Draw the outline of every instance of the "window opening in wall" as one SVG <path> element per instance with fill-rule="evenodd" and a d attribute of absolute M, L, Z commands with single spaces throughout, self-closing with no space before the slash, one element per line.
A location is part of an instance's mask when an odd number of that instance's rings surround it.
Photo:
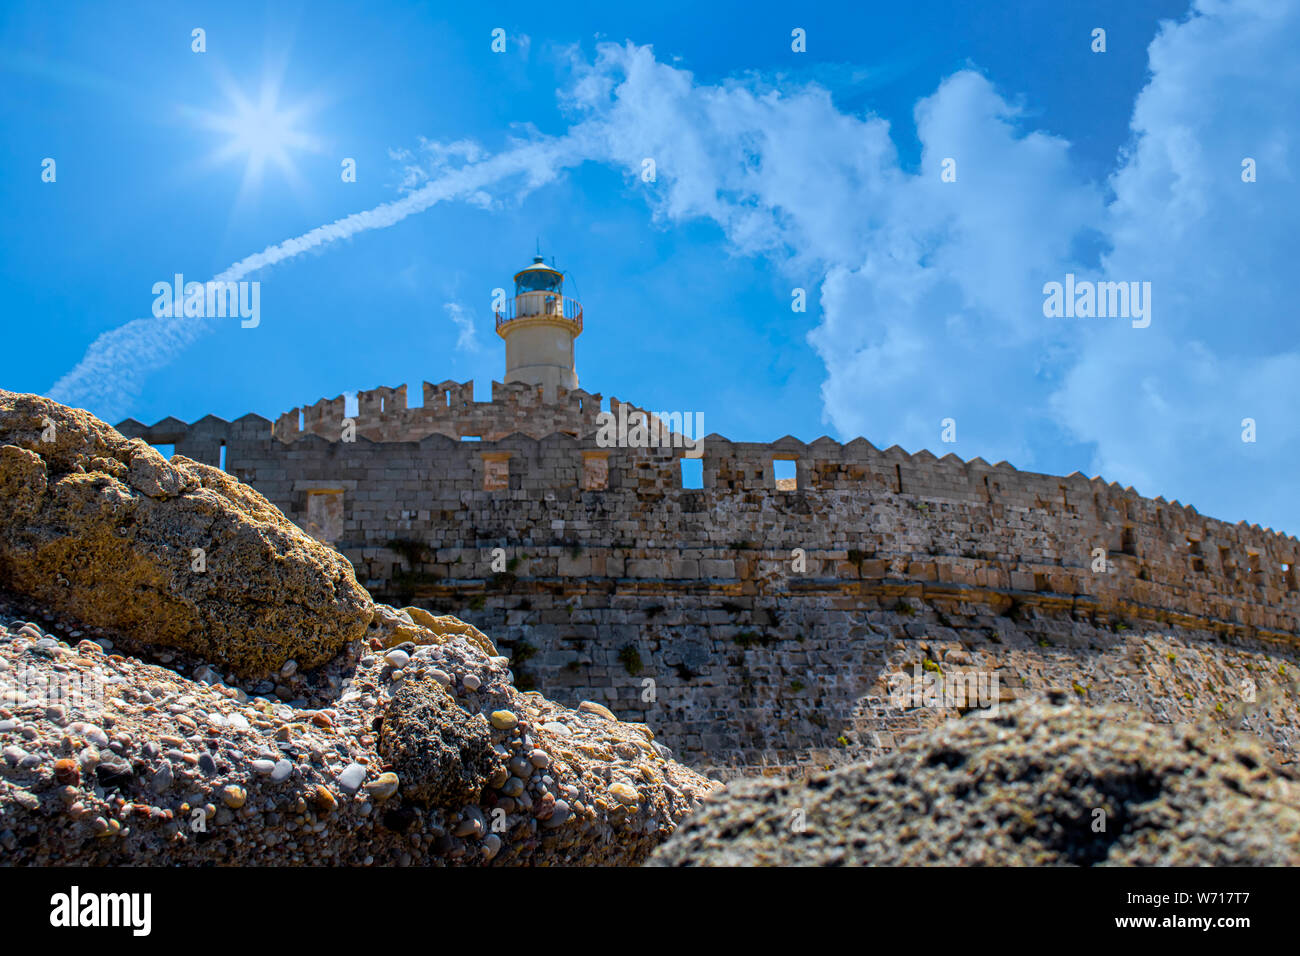
<path fill-rule="evenodd" d="M 1134 531 L 1132 526 L 1125 526 L 1122 535 L 1121 552 L 1127 555 L 1136 556 Z"/>
<path fill-rule="evenodd" d="M 345 391 L 344 396 L 344 417 L 354 418 L 359 416 L 359 393 L 355 392 L 347 393 Z"/>
<path fill-rule="evenodd" d="M 485 454 L 483 461 L 484 465 L 483 476 L 483 491 L 509 490 L 509 454 Z"/>
<path fill-rule="evenodd" d="M 218 466 L 220 470 L 225 471 L 226 469 L 226 461 L 227 449 L 226 442 L 223 440 L 220 444 L 219 453 L 219 464 Z"/>
<path fill-rule="evenodd" d="M 608 486 L 608 460 L 607 455 L 599 453 L 585 453 L 583 457 L 583 468 L 581 488 L 587 491 L 606 490 Z"/>
<path fill-rule="evenodd" d="M 796 461 L 792 459 L 774 459 L 772 463 L 776 487 L 778 490 L 789 491 L 797 491 L 797 470 Z"/>
<path fill-rule="evenodd" d="M 681 469 L 681 488 L 686 489 L 703 489 L 703 460 L 696 458 L 688 458 L 682 457 L 680 461 Z"/>
<path fill-rule="evenodd" d="M 450 390 L 444 393 L 446 398 L 446 407 L 451 409 L 452 405 L 452 396 Z"/>
<path fill-rule="evenodd" d="M 332 544 L 343 536 L 343 491 L 336 489 L 308 491 L 304 529 L 313 537 L 327 544 Z"/>
<path fill-rule="evenodd" d="M 1282 563 L 1282 569 L 1284 582 L 1287 590 L 1296 590 L 1296 579 L 1294 563 Z"/>
<path fill-rule="evenodd" d="M 298 425 L 299 431 L 305 430 L 305 411 L 299 410 Z"/>
<path fill-rule="evenodd" d="M 1234 568 L 1231 559 L 1229 547 L 1220 546 L 1219 549 L 1220 564 L 1226 576 L 1230 578 L 1234 576 Z"/>
<path fill-rule="evenodd" d="M 1188 538 L 1186 541 L 1191 557 L 1192 571 L 1199 572 L 1204 572 L 1204 562 L 1201 556 L 1201 542 L 1198 540 Z"/>

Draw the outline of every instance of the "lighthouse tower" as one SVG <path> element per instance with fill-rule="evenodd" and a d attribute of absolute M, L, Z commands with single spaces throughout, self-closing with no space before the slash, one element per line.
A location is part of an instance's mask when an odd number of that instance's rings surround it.
<path fill-rule="evenodd" d="M 496 330 L 506 344 L 506 384 L 517 382 L 543 386 L 546 397 L 553 400 L 557 386 L 572 390 L 578 386 L 574 357 L 574 341 L 583 329 L 582 304 L 562 294 L 563 274 L 545 263 L 539 254 L 529 266 L 515 274 L 515 294 L 504 310 L 496 312 Z"/>

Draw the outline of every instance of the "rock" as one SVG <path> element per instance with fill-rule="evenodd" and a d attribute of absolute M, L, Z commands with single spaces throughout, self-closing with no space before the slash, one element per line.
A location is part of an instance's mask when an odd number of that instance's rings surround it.
<path fill-rule="evenodd" d="M 592 714 L 607 720 L 617 720 L 614 714 L 605 706 L 593 701 L 584 701 L 580 703 L 578 708 L 579 712 Z"/>
<path fill-rule="evenodd" d="M 547 769 L 550 765 L 550 757 L 544 750 L 538 749 L 534 749 L 528 755 L 530 763 L 535 767 L 541 769 Z"/>
<path fill-rule="evenodd" d="M 281 782 L 287 779 L 293 773 L 293 765 L 288 759 L 282 759 L 275 763 L 274 767 L 271 773 L 271 778 L 272 782 Z"/>
<path fill-rule="evenodd" d="M 547 829 L 552 829 L 557 828 L 565 824 L 573 813 L 569 803 L 562 799 L 554 801 L 549 818 L 541 822 L 541 826 Z"/>
<path fill-rule="evenodd" d="M 518 718 L 514 713 L 508 710 L 498 710 L 491 713 L 490 718 L 492 726 L 498 730 L 507 731 L 514 729 L 518 723 Z"/>
<path fill-rule="evenodd" d="M 247 798 L 247 792 L 242 786 L 231 784 L 222 788 L 220 795 L 223 801 L 228 808 L 237 810 L 241 808 L 245 805 Z"/>
<path fill-rule="evenodd" d="M 633 806 L 637 804 L 640 798 L 638 791 L 633 787 L 628 784 L 621 782 L 614 782 L 608 788 L 608 792 L 617 800 L 621 803 L 628 806 Z"/>
<path fill-rule="evenodd" d="M 77 785 L 80 781 L 80 768 L 75 761 L 67 758 L 63 758 L 56 761 L 54 765 L 55 778 L 58 783 L 66 785 Z"/>
<path fill-rule="evenodd" d="M 526 779 L 532 774 L 534 767 L 531 761 L 526 757 L 522 755 L 517 755 L 509 760 L 508 765 L 511 772 L 516 776 L 522 779 Z"/>
<path fill-rule="evenodd" d="M 1034 702 L 1002 707 L 997 717 L 950 721 L 873 763 L 855 764 L 793 782 L 744 781 L 733 785 L 710 800 L 651 857 L 655 865 L 957 865 L 1294 866 L 1300 864 L 1300 783 L 1292 770 L 1274 768 L 1257 739 L 1238 734 L 1223 742 L 1215 728 L 1148 723 L 1122 708 Z M 790 825 L 801 810 L 803 827 Z"/>
<path fill-rule="evenodd" d="M 134 781 L 134 774 L 130 764 L 114 753 L 101 754 L 100 763 L 96 766 L 94 771 L 99 785 L 105 789 L 125 789 Z"/>
<path fill-rule="evenodd" d="M 475 674 L 465 674 L 462 679 L 462 683 L 467 690 L 472 691 L 477 691 L 481 686 L 481 681 Z"/>
<path fill-rule="evenodd" d="M 322 814 L 332 813 L 337 807 L 337 800 L 329 789 L 322 785 L 316 785 L 309 793 L 309 802 Z"/>
<path fill-rule="evenodd" d="M 351 763 L 338 776 L 337 781 L 342 790 L 350 795 L 355 794 L 361 787 L 365 780 L 367 773 L 366 767 L 360 764 Z"/>
<path fill-rule="evenodd" d="M 222 471 L 176 455 L 170 463 L 143 440 L 129 440 L 89 414 L 38 396 L 0 390 L 0 561 L 8 588 L 82 623 L 114 629 L 143 644 L 181 648 L 244 678 L 260 678 L 276 672 L 291 658 L 310 668 L 327 662 L 364 633 L 374 607 L 345 557 L 304 533 L 258 493 Z M 205 571 L 191 571 L 194 549 L 203 552 Z"/>
<path fill-rule="evenodd" d="M 387 800 L 396 794 L 399 788 L 400 782 L 399 776 L 392 772 L 385 772 L 374 781 L 369 782 L 364 785 L 367 792 L 373 799 L 380 801 Z"/>
<path fill-rule="evenodd" d="M 488 725 L 480 714 L 470 714 L 460 707 L 441 685 L 427 674 L 414 676 L 398 685 L 385 712 L 378 743 L 378 751 L 403 781 L 403 792 L 408 799 L 437 806 L 460 806 L 475 799 L 498 764 Z"/>
<path fill-rule="evenodd" d="M 384 660 L 395 669 L 401 669 L 406 667 L 410 660 L 410 655 L 404 650 L 396 649 L 390 651 L 384 655 Z"/>
<path fill-rule="evenodd" d="M 425 610 L 417 607 L 408 607 L 402 610 L 417 625 L 438 638 L 437 643 L 443 643 L 455 637 L 462 637 L 491 657 L 497 655 L 497 650 L 490 639 L 474 626 L 453 616 L 436 616 Z"/>
<path fill-rule="evenodd" d="M 167 791 L 172 785 L 174 781 L 174 773 L 172 765 L 169 760 L 164 760 L 152 774 L 150 780 L 150 787 L 156 794 L 161 794 Z"/>
<path fill-rule="evenodd" d="M 489 861 L 495 857 L 502 847 L 502 840 L 497 834 L 492 833 L 483 838 L 482 844 L 485 861 Z"/>
<path fill-rule="evenodd" d="M 251 766 L 254 771 L 260 775 L 267 776 L 271 775 L 276 767 L 276 763 L 269 759 L 257 759 L 252 762 Z"/>
<path fill-rule="evenodd" d="M 541 724 L 541 729 L 553 734 L 567 737 L 572 735 L 572 730 L 565 724 L 561 722 L 552 721 Z"/>

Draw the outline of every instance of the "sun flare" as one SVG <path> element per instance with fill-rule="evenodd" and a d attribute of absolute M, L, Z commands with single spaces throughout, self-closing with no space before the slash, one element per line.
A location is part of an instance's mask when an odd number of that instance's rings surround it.
<path fill-rule="evenodd" d="M 293 185 L 299 183 L 294 158 L 296 153 L 318 151 L 317 139 L 301 128 L 308 111 L 304 105 L 288 106 L 282 103 L 278 83 L 263 82 L 260 93 L 254 100 L 232 84 L 227 85 L 226 93 L 229 103 L 225 111 L 200 114 L 201 126 L 226 138 L 210 157 L 217 163 L 245 161 L 243 191 L 247 193 L 260 185 L 268 168 L 275 169 Z"/>

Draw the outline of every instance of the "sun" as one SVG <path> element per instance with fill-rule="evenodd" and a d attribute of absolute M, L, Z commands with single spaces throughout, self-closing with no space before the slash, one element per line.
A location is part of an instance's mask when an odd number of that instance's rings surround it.
<path fill-rule="evenodd" d="M 241 194 L 246 197 L 259 189 L 268 170 L 274 170 L 295 188 L 302 184 L 295 164 L 295 154 L 319 152 L 318 139 L 302 128 L 311 109 L 305 102 L 291 106 L 282 103 L 280 85 L 276 79 L 263 79 L 257 96 L 249 96 L 232 82 L 223 83 L 228 105 L 223 112 L 202 112 L 198 114 L 199 125 L 224 139 L 214 150 L 209 159 L 218 164 L 241 161 L 245 163 Z"/>

